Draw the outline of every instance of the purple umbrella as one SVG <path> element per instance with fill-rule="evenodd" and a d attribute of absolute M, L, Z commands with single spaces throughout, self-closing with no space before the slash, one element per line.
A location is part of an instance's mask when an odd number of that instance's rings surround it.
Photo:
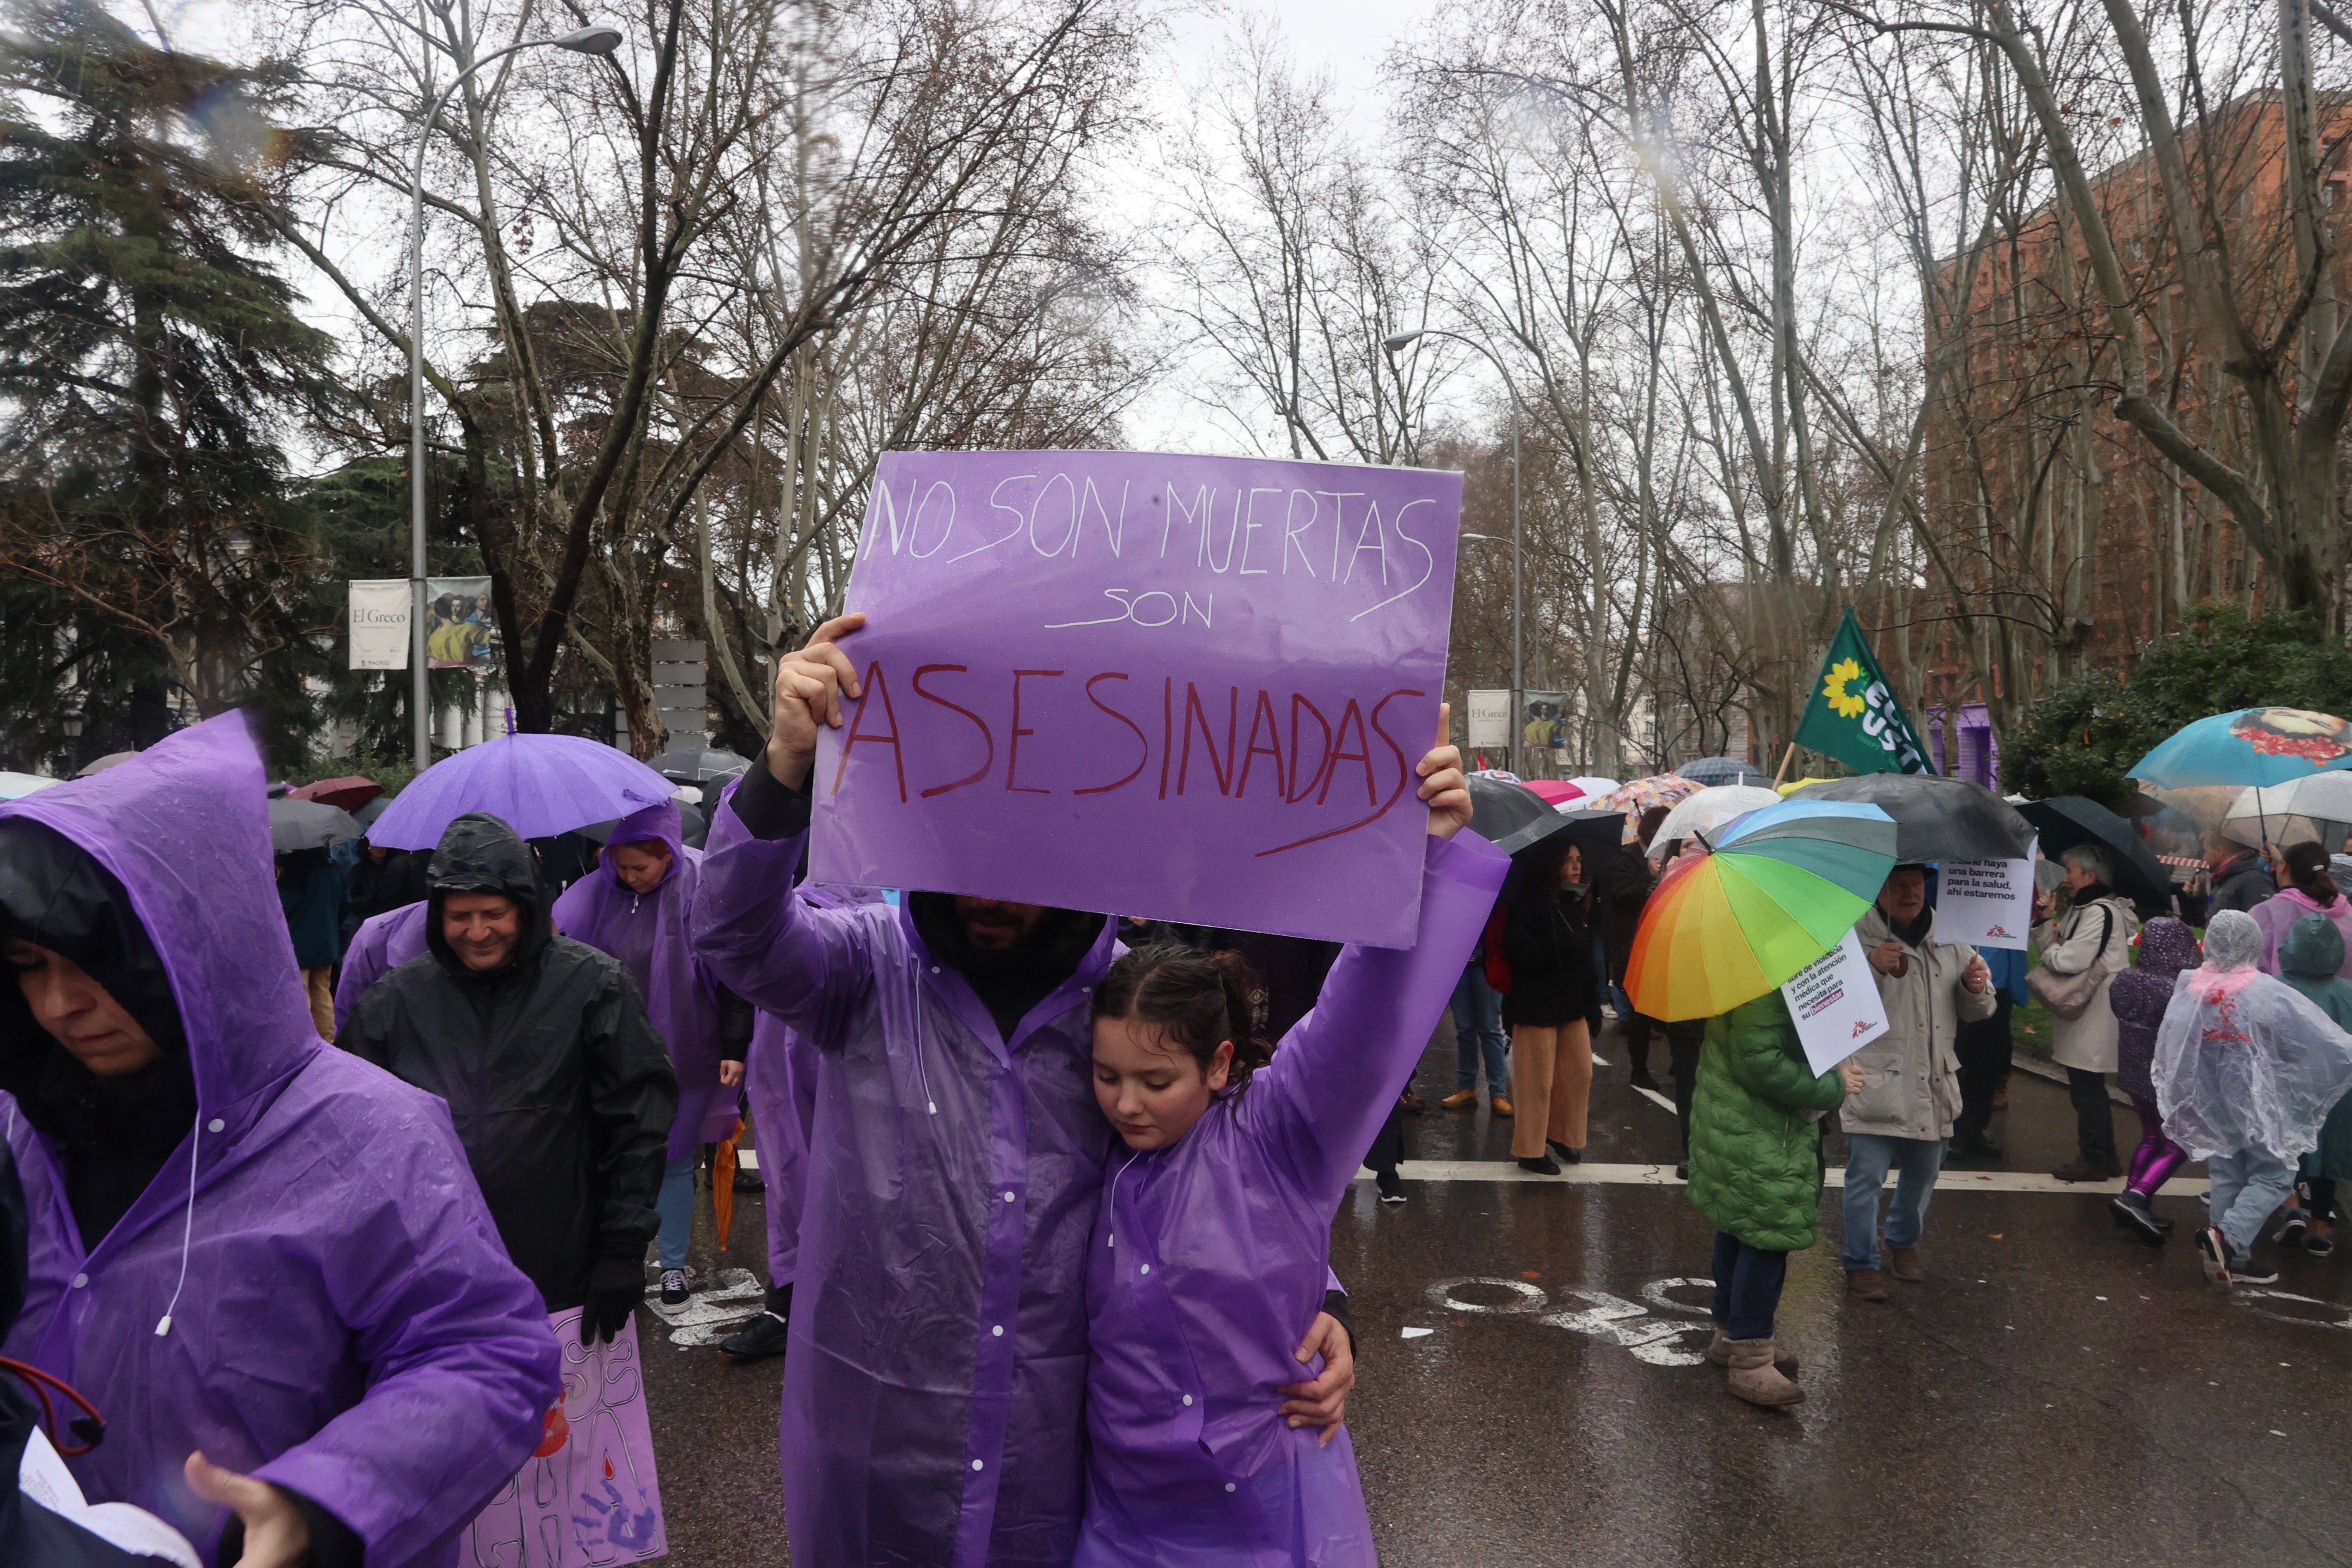
<path fill-rule="evenodd" d="M 520 732 L 457 752 L 425 771 L 403 790 L 367 830 L 371 843 L 410 850 L 435 848 L 451 820 L 467 812 L 486 812 L 505 820 L 521 837 L 543 837 L 621 816 L 668 800 L 677 786 L 627 753 L 583 737 Z"/>

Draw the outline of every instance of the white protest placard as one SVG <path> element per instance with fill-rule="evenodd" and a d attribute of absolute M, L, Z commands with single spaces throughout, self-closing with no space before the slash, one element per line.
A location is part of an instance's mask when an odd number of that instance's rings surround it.
<path fill-rule="evenodd" d="M 1511 693 L 1508 689 L 1477 689 L 1465 692 L 1467 744 L 1472 748 L 1501 749 L 1508 746 L 1510 728 Z"/>
<path fill-rule="evenodd" d="M 386 580 L 353 580 L 349 583 L 349 613 L 350 669 L 406 669 L 410 641 L 411 583 L 404 578 Z"/>
<path fill-rule="evenodd" d="M 1804 1048 L 1808 1063 L 1817 1074 L 1827 1072 L 1890 1027 L 1874 977 L 1855 933 L 1850 929 L 1830 952 L 1798 973 L 1781 989 Z"/>
<path fill-rule="evenodd" d="M 2034 889 L 2033 858 L 1942 862 L 1933 938 L 1938 942 L 2025 951 L 2032 921 Z"/>

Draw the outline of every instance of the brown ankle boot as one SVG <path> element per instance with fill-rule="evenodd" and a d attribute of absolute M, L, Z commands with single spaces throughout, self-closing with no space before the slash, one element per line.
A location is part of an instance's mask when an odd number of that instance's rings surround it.
<path fill-rule="evenodd" d="M 1727 1392 L 1749 1403 L 1769 1407 L 1789 1405 L 1804 1400 L 1804 1391 L 1775 1369 L 1773 1344 L 1769 1339 L 1727 1342 L 1730 1372 L 1727 1381 Z"/>
<path fill-rule="evenodd" d="M 1718 1367 L 1727 1367 L 1731 1364 L 1730 1342 L 1720 1324 L 1715 1327 L 1712 1340 L 1705 1352 L 1710 1363 Z M 1776 1349 L 1772 1364 L 1778 1371 L 1790 1377 L 1795 1376 L 1801 1368 L 1800 1358 L 1791 1352 L 1780 1352 Z"/>
<path fill-rule="evenodd" d="M 1888 1293 L 1877 1268 L 1847 1270 L 1847 1292 L 1850 1297 L 1874 1302 L 1883 1302 L 1888 1300 Z"/>
<path fill-rule="evenodd" d="M 1889 1264 L 1888 1272 L 1897 1280 L 1916 1284 L 1924 1280 L 1925 1275 L 1919 1261 L 1916 1248 L 1895 1247 L 1889 1249 L 1888 1258 Z"/>

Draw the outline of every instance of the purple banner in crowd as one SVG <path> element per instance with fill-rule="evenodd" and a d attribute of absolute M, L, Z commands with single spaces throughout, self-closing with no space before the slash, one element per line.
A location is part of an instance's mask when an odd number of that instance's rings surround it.
<path fill-rule="evenodd" d="M 1025 451 L 886 455 L 879 466 L 845 602 L 870 619 L 843 644 L 866 687 L 817 755 L 813 879 L 948 891 L 1325 939 L 1408 946 L 1415 938 L 1425 821 L 1413 769 L 1434 738 L 1444 670 L 1463 477 L 1453 472 L 1155 454 Z"/>

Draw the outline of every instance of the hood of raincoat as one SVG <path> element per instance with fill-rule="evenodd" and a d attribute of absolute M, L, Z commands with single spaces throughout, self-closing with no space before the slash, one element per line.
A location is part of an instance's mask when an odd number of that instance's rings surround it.
<path fill-rule="evenodd" d="M 671 801 L 640 810 L 620 820 L 604 846 L 607 848 L 632 844 L 658 842 L 664 846 L 671 858 L 671 868 L 656 886 L 655 892 L 678 876 L 681 864 L 685 861 L 682 821 L 678 802 Z M 591 876 L 606 880 L 625 893 L 630 891 L 619 882 L 616 869 L 600 859 L 597 871 Z"/>
<path fill-rule="evenodd" d="M 496 980 L 534 963 L 554 935 L 551 901 L 545 892 L 537 860 L 530 847 L 504 820 L 486 813 L 467 813 L 452 821 L 436 849 L 429 886 L 426 946 L 446 972 L 461 981 L 488 982 Z M 490 893 L 505 896 L 518 904 L 523 914 L 521 932 L 507 963 L 493 971 L 472 971 L 446 942 L 442 919 L 446 897 L 451 893 Z"/>
<path fill-rule="evenodd" d="M 262 1089 L 286 1079 L 324 1046 L 310 1018 L 270 867 L 265 770 L 242 718 L 226 716 L 169 736 L 128 763 L 0 805 L 0 903 L 10 909 L 10 931 L 75 957 L 163 1043 L 184 1041 L 200 1109 L 238 1121 L 233 1110 Z M 0 1060 L 31 1048 L 56 1049 L 12 985 L 0 991 Z M 283 984 L 256 984 L 257 975 L 283 975 Z"/>
<path fill-rule="evenodd" d="M 2343 935 L 2334 921 L 2322 913 L 2311 913 L 2298 920 L 2280 944 L 2279 956 L 2282 973 L 2285 976 L 2312 979 L 2333 979 L 2344 963 L 2346 950 Z"/>
<path fill-rule="evenodd" d="M 2158 1033 L 2151 1074 L 2167 1134 L 2199 1160 L 2257 1146 L 2289 1163 L 2315 1145 L 2325 1116 L 2352 1083 L 2352 1039 L 2316 1004 L 2289 984 L 2253 968 L 2264 947 L 2261 928 L 2249 915 L 2223 910 L 2207 927 L 2204 965 L 2181 975 Z"/>
<path fill-rule="evenodd" d="M 2137 969 L 2171 975 L 2198 964 L 2200 957 L 2196 936 L 2186 921 L 2168 916 L 2152 919 L 2144 929 L 2138 944 Z"/>

